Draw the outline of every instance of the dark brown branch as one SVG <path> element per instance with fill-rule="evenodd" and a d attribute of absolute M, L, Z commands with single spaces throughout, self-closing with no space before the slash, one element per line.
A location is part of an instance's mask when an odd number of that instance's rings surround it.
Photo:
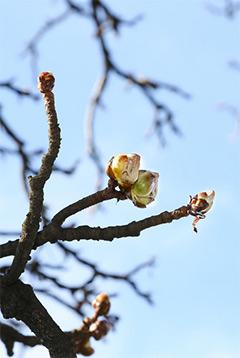
<path fill-rule="evenodd" d="M 39 95 L 31 92 L 31 91 L 21 88 L 15 85 L 13 81 L 11 80 L 7 80 L 9 81 L 1 81 L 0 83 L 0 87 L 4 89 L 6 89 L 21 97 L 28 97 L 34 100 L 39 100 Z"/>
<path fill-rule="evenodd" d="M 51 222 L 56 225 L 61 226 L 67 218 L 83 210 L 92 206 L 100 203 L 107 200 L 110 200 L 115 198 L 119 200 L 123 200 L 127 198 L 121 192 L 114 190 L 111 186 L 104 189 L 86 197 L 75 202 L 75 203 L 71 204 L 60 211 L 54 216 Z"/>
<path fill-rule="evenodd" d="M 19 342 L 28 347 L 33 347 L 37 345 L 41 345 L 44 343 L 38 337 L 29 335 L 23 335 L 17 330 L 11 326 L 6 324 L 0 323 L 0 337 L 6 348 L 8 356 L 13 356 L 14 354 L 13 350 L 15 342 Z M 91 336 L 91 334 L 83 324 L 79 329 L 76 329 L 72 331 L 66 332 L 65 333 L 70 339 L 73 344 L 76 353 L 82 353 L 84 356 L 84 348 L 86 341 L 88 341 Z"/>
<path fill-rule="evenodd" d="M 93 228 L 88 226 L 80 226 L 74 229 L 70 228 L 62 229 L 62 235 L 59 239 L 63 241 L 84 240 L 108 241 L 112 241 L 116 238 L 132 237 L 136 237 L 140 235 L 141 231 L 156 226 L 167 223 L 171 223 L 173 220 L 177 220 L 181 218 L 185 217 L 189 215 L 189 206 L 183 206 L 171 212 L 166 211 L 154 216 L 149 217 L 138 221 L 134 221 L 130 223 L 125 225 L 115 226 L 110 226 L 105 228 L 97 227 Z"/>
<path fill-rule="evenodd" d="M 79 353 L 85 356 L 91 355 L 94 351 L 90 344 L 90 338 L 92 337 L 97 340 L 102 339 L 116 322 L 116 316 L 108 315 L 111 303 L 107 294 L 103 293 L 97 295 L 92 303 L 94 313 L 89 317 L 85 317 L 80 328 L 67 332 L 62 332 L 48 314 L 44 308 L 34 295 L 30 286 L 22 284 L 19 280 L 13 287 L 5 289 L 6 292 L 2 293 L 1 300 L 3 313 L 6 318 L 10 317 L 8 309 L 13 307 L 18 319 L 23 319 L 37 336 L 27 336 L 20 333 L 14 328 L 8 325 L 0 323 L 1 338 L 6 347 L 9 356 L 13 355 L 14 342 L 20 342 L 27 346 L 32 347 L 41 344 L 45 345 L 49 350 L 50 356 L 54 358 L 67 358 L 76 357 L 75 353 Z M 14 292 L 14 286 L 20 289 L 19 294 L 20 302 L 16 301 L 16 292 Z M 6 301 L 6 295 L 9 295 L 10 301 Z M 26 312 L 29 307 L 30 312 Z"/>
<path fill-rule="evenodd" d="M 9 286 L 2 286 L 0 290 L 1 304 L 1 308 L 4 318 L 15 318 L 25 323 L 32 331 L 49 351 L 52 358 L 74 358 L 76 357 L 70 340 L 53 320 L 44 307 L 36 297 L 30 285 L 23 284 L 19 279 L 15 283 Z"/>
<path fill-rule="evenodd" d="M 24 335 L 19 332 L 14 328 L 11 326 L 4 324 L 0 323 L 0 337 L 6 348 L 8 356 L 13 356 L 14 354 L 13 350 L 15 341 L 16 342 L 18 342 L 22 343 L 27 346 L 32 347 L 42 344 L 40 340 L 40 339 L 35 336 L 30 336 Z"/>
<path fill-rule="evenodd" d="M 177 220 L 189 216 L 189 207 L 188 204 L 170 212 L 166 211 L 154 216 L 149 217 L 139 221 L 134 221 L 128 224 L 103 228 L 98 227 L 94 228 L 87 226 L 80 226 L 76 228 L 61 228 L 58 226 L 50 224 L 38 233 L 33 249 L 43 245 L 48 242 L 53 243 L 58 241 L 91 240 L 96 240 L 111 241 L 116 238 L 131 237 L 136 237 L 140 235 L 141 231 L 151 227 L 167 223 L 171 223 L 173 220 Z M 0 245 L 0 257 L 4 257 L 14 255 L 18 244 L 18 240 Z"/>
<path fill-rule="evenodd" d="M 46 182 L 49 178 L 51 174 L 55 159 L 56 159 L 59 151 L 61 138 L 60 137 L 60 130 L 57 119 L 57 115 L 55 110 L 54 97 L 52 90 L 54 83 L 54 77 L 48 73 L 42 73 L 39 77 L 39 90 L 43 94 L 49 127 L 49 145 L 48 152 L 43 157 L 41 166 L 38 175 L 29 178 L 30 189 L 29 200 L 29 211 L 23 224 L 21 236 L 10 270 L 6 274 L 3 280 L 6 285 L 13 283 L 21 274 L 24 270 L 26 264 L 29 259 L 29 256 L 34 244 L 38 229 L 43 207 L 43 195 L 44 197 L 43 189 Z"/>

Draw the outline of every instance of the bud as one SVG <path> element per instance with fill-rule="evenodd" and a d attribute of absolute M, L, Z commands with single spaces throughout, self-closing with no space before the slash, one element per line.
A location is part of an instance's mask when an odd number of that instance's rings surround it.
<path fill-rule="evenodd" d="M 51 92 L 54 86 L 55 79 L 52 73 L 50 72 L 41 72 L 38 78 L 38 88 L 41 93 Z"/>
<path fill-rule="evenodd" d="M 191 196 L 190 199 L 190 214 L 194 216 L 195 216 L 195 218 L 192 224 L 193 228 L 194 231 L 197 232 L 197 230 L 196 226 L 199 220 L 205 218 L 205 214 L 210 210 L 213 204 L 213 201 L 215 197 L 215 190 L 211 190 L 207 192 L 203 192 L 199 193 L 192 198 Z"/>
<path fill-rule="evenodd" d="M 98 295 L 92 303 L 93 308 L 97 311 L 98 315 L 107 315 L 110 309 L 110 303 L 108 295 L 106 293 L 102 293 Z"/>
<path fill-rule="evenodd" d="M 120 187 L 124 189 L 129 189 L 133 183 L 134 184 L 137 181 L 140 164 L 140 156 L 137 154 L 133 153 L 131 154 L 120 154 L 113 157 L 112 157 L 108 163 L 106 170 L 107 175 L 112 179 L 116 180 L 119 186 Z"/>
<path fill-rule="evenodd" d="M 89 331 L 90 331 L 91 335 L 97 340 L 99 340 L 103 337 L 106 336 L 109 331 L 111 327 L 111 324 L 106 320 L 98 320 L 92 324 Z"/>
<path fill-rule="evenodd" d="M 83 355 L 84 356 L 89 356 L 93 354 L 94 352 L 94 350 L 91 346 L 89 340 L 86 340 L 86 341 L 83 345 L 82 342 L 78 342 L 80 343 L 75 347 L 76 353 L 79 353 Z"/>
<path fill-rule="evenodd" d="M 206 213 L 211 209 L 215 195 L 215 191 L 213 190 L 211 190 L 207 192 L 203 192 L 199 193 L 192 198 L 190 202 L 191 210 L 193 213 L 202 215 Z"/>
<path fill-rule="evenodd" d="M 140 170 L 139 173 L 138 179 L 131 188 L 131 201 L 132 199 L 134 205 L 141 208 L 145 208 L 148 204 L 155 200 L 157 194 L 159 173 L 144 170 Z"/>

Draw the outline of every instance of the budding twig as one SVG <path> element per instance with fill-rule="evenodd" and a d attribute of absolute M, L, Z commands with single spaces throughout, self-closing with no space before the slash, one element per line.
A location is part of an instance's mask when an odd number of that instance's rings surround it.
<path fill-rule="evenodd" d="M 49 178 L 52 172 L 54 162 L 57 157 L 60 147 L 60 130 L 55 109 L 54 98 L 52 91 L 54 84 L 54 78 L 52 74 L 48 72 L 42 72 L 39 77 L 39 90 L 43 95 L 48 120 L 49 130 L 49 145 L 48 152 L 43 157 L 41 166 L 39 172 L 36 176 L 29 177 L 29 184 L 30 188 L 29 197 L 29 211 L 24 222 L 23 221 L 21 236 L 16 251 L 15 257 L 9 270 L 3 278 L 3 284 L 8 285 L 16 281 L 24 270 L 35 241 L 36 236 L 38 231 L 43 207 L 44 194 L 43 190 L 46 182 Z"/>

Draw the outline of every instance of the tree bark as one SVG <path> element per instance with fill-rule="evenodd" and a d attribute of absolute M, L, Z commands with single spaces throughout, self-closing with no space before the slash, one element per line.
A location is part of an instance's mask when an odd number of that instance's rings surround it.
<path fill-rule="evenodd" d="M 73 345 L 70 339 L 53 320 L 45 308 L 36 297 L 31 286 L 25 284 L 18 280 L 14 284 L 4 287 L 1 283 L 0 290 L 0 300 L 1 310 L 4 318 L 14 318 L 23 321 L 41 341 L 44 346 L 48 349 L 51 358 L 76 358 L 76 354 L 74 352 Z"/>

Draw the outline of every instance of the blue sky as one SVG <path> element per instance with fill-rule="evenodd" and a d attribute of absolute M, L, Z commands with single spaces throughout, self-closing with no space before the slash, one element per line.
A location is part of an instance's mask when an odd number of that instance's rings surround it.
<path fill-rule="evenodd" d="M 152 308 L 135 295 L 127 285 L 99 280 L 101 290 L 120 293 L 113 301 L 112 310 L 122 316 L 115 332 L 109 334 L 105 342 L 94 342 L 97 358 L 136 358 L 235 358 L 240 356 L 240 275 L 238 227 L 239 220 L 240 138 L 231 136 L 236 124 L 235 119 L 218 107 L 223 101 L 239 108 L 240 73 L 229 68 L 227 62 L 233 58 L 240 59 L 238 44 L 240 36 L 239 16 L 233 22 L 206 12 L 205 2 L 198 0 L 187 1 L 177 0 L 168 1 L 146 0 L 119 1 L 109 0 L 108 4 L 128 19 L 142 12 L 145 18 L 134 27 L 123 28 L 120 37 L 110 35 L 108 40 L 115 58 L 121 68 L 180 86 L 192 95 L 192 100 L 185 100 L 171 93 L 159 92 L 159 96 L 174 110 L 175 119 L 183 134 L 179 139 L 166 127 L 167 148 L 161 148 L 156 137 L 146 137 L 153 119 L 152 109 L 141 93 L 116 77 L 112 78 L 104 97 L 106 108 L 98 112 L 96 122 L 97 143 L 104 162 L 119 152 L 137 152 L 143 157 L 142 167 L 160 173 L 159 192 L 156 202 L 144 210 L 136 208 L 130 202 L 107 203 L 104 212 L 98 212 L 93 216 L 83 212 L 74 217 L 75 223 L 104 226 L 125 223 L 184 205 L 190 195 L 210 188 L 216 190 L 216 201 L 206 220 L 200 222 L 198 236 L 192 232 L 190 217 L 171 224 L 150 229 L 136 239 L 129 238 L 108 243 L 82 242 L 73 244 L 85 257 L 101 264 L 104 269 L 116 272 L 124 272 L 151 257 L 156 257 L 156 266 L 135 276 L 141 288 L 152 293 L 155 304 Z M 56 76 L 56 102 L 63 139 L 58 165 L 70 166 L 77 158 L 82 161 L 71 180 L 56 173 L 46 186 L 45 197 L 53 214 L 64 206 L 94 191 L 96 172 L 92 162 L 86 157 L 86 139 L 85 116 L 89 98 L 96 80 L 101 74 L 101 63 L 92 25 L 86 20 L 73 16 L 43 38 L 39 46 L 40 55 L 39 70 L 51 70 Z M 31 37 L 47 19 L 62 11 L 63 1 L 43 0 L 39 2 L 14 0 L 2 3 L 0 18 L 2 55 L 0 59 L 0 80 L 16 77 L 18 85 L 34 88 L 29 57 L 23 54 L 24 48 Z M 47 126 L 42 103 L 16 98 L 9 92 L 1 90 L 1 100 L 4 104 L 3 114 L 11 125 L 18 130 L 22 137 L 29 140 L 29 148 L 47 146 Z M 1 229 L 19 229 L 27 210 L 27 202 L 22 190 L 18 160 L 4 156 L 1 160 L 1 167 L 5 174 L 2 178 L 0 211 Z M 79 319 L 59 305 L 39 296 L 62 329 L 71 330 L 79 325 Z M 60 277 L 68 282 L 79 282 L 83 274 L 73 264 L 69 272 Z M 41 254 L 46 260 L 60 262 L 63 258 L 49 246 Z M 48 357 L 44 347 L 26 351 L 24 357 Z M 10 145 L 9 141 L 0 133 L 1 144 Z"/>

